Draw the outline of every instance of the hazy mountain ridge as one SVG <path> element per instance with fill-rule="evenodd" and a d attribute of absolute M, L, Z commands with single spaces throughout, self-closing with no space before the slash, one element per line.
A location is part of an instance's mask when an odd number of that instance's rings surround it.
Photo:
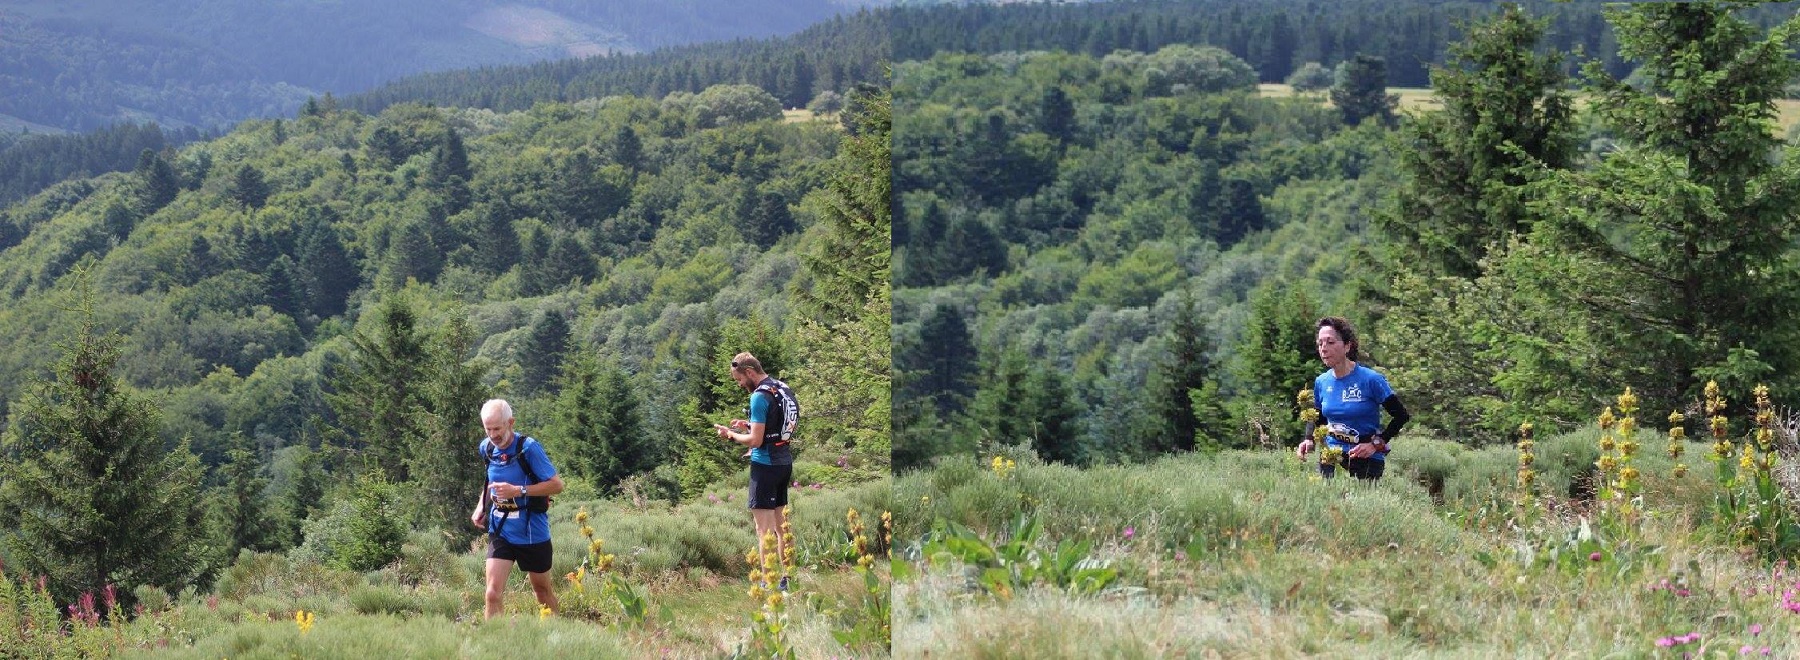
<path fill-rule="evenodd" d="M 701 0 L 673 3 L 636 0 L 607 3 L 548 0 L 497 2 L 474 0 L 251 4 L 224 1 L 124 3 L 113 0 L 68 4 L 29 0 L 0 9 L 0 113 L 13 125 L 23 122 L 83 131 L 124 120 L 153 120 L 168 126 L 222 127 L 246 118 L 289 115 L 308 95 L 354 93 L 390 80 L 418 73 L 611 53 L 641 52 L 676 45 L 793 33 L 856 6 L 833 0 L 756 3 Z"/>

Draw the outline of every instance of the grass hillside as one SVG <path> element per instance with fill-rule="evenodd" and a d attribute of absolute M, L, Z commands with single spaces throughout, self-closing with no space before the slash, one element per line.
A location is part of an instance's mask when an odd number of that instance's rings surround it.
<path fill-rule="evenodd" d="M 86 603 L 98 615 L 90 622 L 78 614 L 65 623 L 68 636 L 43 636 L 41 627 L 56 620 L 27 584 L 22 589 L 15 574 L 0 582 L 0 645 L 10 650 L 37 649 L 50 658 L 108 654 L 150 658 L 461 657 L 490 654 L 550 654 L 558 658 L 719 657 L 752 648 L 751 613 L 764 610 L 766 599 L 747 596 L 745 552 L 754 544 L 739 483 L 682 506 L 624 500 L 557 501 L 551 514 L 556 556 L 552 570 L 562 611 L 558 616 L 543 615 L 522 575 L 514 571 L 502 617 L 482 621 L 484 547 L 446 553 L 440 539 L 416 533 L 406 542 L 402 559 L 380 570 L 358 574 L 286 554 L 244 552 L 208 593 L 165 594 L 144 589 L 136 617 L 111 619 L 103 594 Z M 878 516 L 891 499 L 888 481 L 846 487 L 804 484 L 794 491 L 792 522 L 798 541 L 792 592 L 780 610 L 787 621 L 786 641 L 802 657 L 887 657 L 877 637 L 857 636 L 855 629 L 876 630 L 887 623 L 885 609 L 873 607 L 845 516 L 854 508 L 868 525 L 862 534 L 866 553 L 885 552 Z M 575 517 L 586 510 L 592 537 L 585 536 Z M 598 554 L 588 553 L 592 541 L 601 543 Z"/>
<path fill-rule="evenodd" d="M 1654 430 L 1637 431 L 1635 498 L 1597 500 L 1595 466 L 1602 433 L 1591 429 L 1540 441 L 1532 450 L 1534 494 L 1520 498 L 1518 450 L 1501 446 L 1473 451 L 1442 438 L 1410 434 L 1395 446 L 1385 479 L 1372 487 L 1347 478 L 1324 480 L 1286 449 L 1243 450 L 1167 457 L 1150 464 L 1076 469 L 1008 455 L 978 466 L 961 456 L 896 480 L 898 550 L 907 560 L 895 592 L 896 654 L 951 657 L 1570 657 L 1794 657 L 1800 618 L 1791 566 L 1767 552 L 1779 539 L 1752 540 L 1745 524 L 1793 524 L 1780 506 L 1760 509 L 1761 523 L 1744 522 L 1744 483 L 1723 487 L 1707 459 L 1713 445 L 1686 441 L 1681 477 Z M 1036 540 L 1018 545 L 1019 531 L 1021 519 L 1035 523 Z M 1791 459 L 1791 436 L 1779 451 Z"/>
<path fill-rule="evenodd" d="M 0 211 L 0 279 L 13 295 L 0 309 L 0 324 L 14 329 L 0 350 L 18 378 L 0 394 L 9 422 L 0 440 L 0 512 L 49 525 L 0 531 L 0 648 L 50 658 L 152 650 L 184 657 L 428 657 L 531 648 L 560 655 L 714 657 L 728 652 L 887 655 L 886 516 L 888 506 L 886 245 L 887 103 L 879 93 L 860 94 L 842 122 L 785 120 L 775 98 L 743 84 L 655 99 L 608 97 L 508 113 L 402 104 L 373 117 L 321 103 L 292 119 L 247 123 L 222 138 L 144 157 L 139 170 L 68 182 Z M 542 620 L 523 585 L 508 598 L 515 619 L 478 626 L 484 546 L 466 520 L 481 483 L 477 409 L 491 396 L 512 400 L 522 431 L 540 439 L 567 486 L 552 514 L 562 621 Z M 747 348 L 794 388 L 805 412 L 796 441 L 794 590 L 784 597 L 752 588 L 743 453 L 712 433 L 710 423 L 741 416 L 746 394 L 725 374 L 732 355 Z M 43 483 L 59 483 L 55 498 L 33 494 Z"/>

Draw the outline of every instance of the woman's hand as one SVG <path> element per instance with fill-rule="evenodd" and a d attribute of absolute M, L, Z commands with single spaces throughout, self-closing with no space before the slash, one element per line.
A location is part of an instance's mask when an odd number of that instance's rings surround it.
<path fill-rule="evenodd" d="M 1376 452 L 1376 443 L 1370 442 L 1365 443 L 1360 443 L 1354 446 L 1347 454 L 1348 458 L 1359 459 L 1363 459 L 1373 456 Z"/>
<path fill-rule="evenodd" d="M 1310 439 L 1304 439 L 1297 448 L 1296 452 L 1297 458 L 1303 461 L 1313 448 L 1315 443 Z"/>

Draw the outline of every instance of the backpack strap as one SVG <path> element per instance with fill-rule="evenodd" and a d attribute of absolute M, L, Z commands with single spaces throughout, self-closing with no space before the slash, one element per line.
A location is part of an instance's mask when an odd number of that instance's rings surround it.
<path fill-rule="evenodd" d="M 753 389 L 753 393 L 758 392 L 764 393 L 770 400 L 768 410 L 772 417 L 777 415 L 781 418 L 779 424 L 774 420 L 765 420 L 764 443 L 772 446 L 781 446 L 787 444 L 787 438 L 781 434 L 781 429 L 785 422 L 786 411 L 783 405 L 783 396 L 778 387 L 770 379 L 766 379 Z M 775 438 L 771 443 L 770 438 Z"/>

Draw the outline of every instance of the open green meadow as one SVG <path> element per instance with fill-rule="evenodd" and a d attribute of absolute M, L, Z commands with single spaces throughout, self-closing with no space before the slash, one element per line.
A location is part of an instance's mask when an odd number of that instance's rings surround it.
<path fill-rule="evenodd" d="M 1445 439 L 1411 435 L 1397 445 L 1384 479 L 1372 487 L 1348 478 L 1325 480 L 1288 450 L 1269 449 L 1172 456 L 1144 465 L 1078 468 L 1041 464 L 1024 453 L 982 462 L 949 459 L 895 481 L 899 577 L 894 596 L 895 654 L 914 657 L 1450 657 L 1623 658 L 1740 656 L 1796 657 L 1800 620 L 1796 580 L 1784 564 L 1767 560 L 1723 519 L 1710 444 L 1684 442 L 1684 461 L 1696 466 L 1677 477 L 1663 439 L 1637 434 L 1637 499 L 1595 502 L 1600 430 L 1591 429 L 1540 441 L 1534 451 L 1535 496 L 1519 498 L 1520 453 L 1512 447 L 1469 449 Z"/>
<path fill-rule="evenodd" d="M 484 541 L 452 552 L 441 537 L 417 531 L 405 541 L 400 559 L 379 570 L 363 573 L 336 569 L 289 553 L 245 553 L 219 577 L 211 592 L 170 596 L 151 589 L 139 590 L 140 614 L 114 618 L 100 593 L 87 610 L 80 603 L 55 634 L 57 615 L 29 579 L 10 574 L 0 584 L 0 647 L 30 657 L 89 657 L 99 655 L 163 658 L 431 657 L 531 656 L 614 658 L 768 657 L 768 651 L 791 648 L 798 657 L 885 657 L 887 563 L 864 560 L 872 575 L 859 568 L 860 554 L 878 556 L 886 551 L 879 517 L 890 501 L 891 483 L 885 480 L 846 486 L 804 484 L 793 492 L 792 526 L 797 540 L 791 592 L 776 606 L 763 594 L 750 596 L 746 554 L 755 544 L 741 484 L 726 482 L 691 503 L 633 502 L 630 498 L 558 502 L 550 512 L 556 552 L 552 571 L 562 612 L 542 613 L 521 572 L 513 572 L 502 617 L 482 621 Z M 758 611 L 781 623 L 779 647 L 759 646 L 751 616 Z M 859 554 L 845 515 L 854 508 L 862 522 L 863 553 Z M 590 537 L 576 517 L 585 510 Z"/>

